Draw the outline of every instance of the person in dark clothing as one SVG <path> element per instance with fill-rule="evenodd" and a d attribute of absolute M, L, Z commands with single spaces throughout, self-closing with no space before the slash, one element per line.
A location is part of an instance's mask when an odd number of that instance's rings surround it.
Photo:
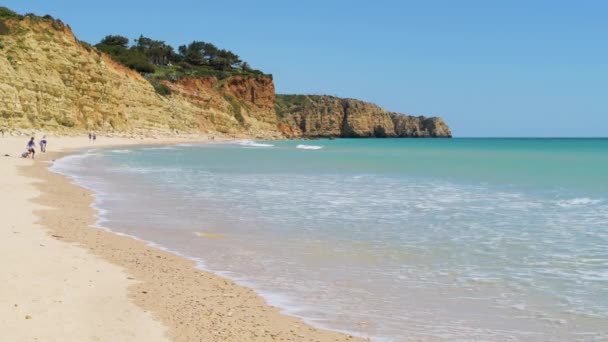
<path fill-rule="evenodd" d="M 35 155 L 35 144 L 34 137 L 31 137 L 30 141 L 28 142 L 27 147 L 28 156 L 31 155 L 31 158 L 34 159 Z"/>
<path fill-rule="evenodd" d="M 46 152 L 47 141 L 45 136 L 43 136 L 43 137 L 40 141 L 39 143 L 41 151 L 42 152 Z"/>

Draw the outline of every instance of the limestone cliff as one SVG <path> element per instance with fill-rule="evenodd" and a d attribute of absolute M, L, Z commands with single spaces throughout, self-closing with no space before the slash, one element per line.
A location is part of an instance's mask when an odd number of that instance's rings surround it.
<path fill-rule="evenodd" d="M 355 100 L 324 96 L 284 95 L 276 97 L 272 78 L 264 76 L 234 76 L 220 80 L 214 77 L 188 77 L 173 81 L 150 81 L 138 73 L 116 62 L 103 53 L 76 38 L 69 27 L 58 20 L 33 16 L 0 17 L 0 128 L 42 129 L 62 132 L 75 131 L 89 131 L 140 133 L 167 132 L 197 133 L 202 132 L 231 134 L 265 138 L 298 137 L 448 137 L 452 135 L 446 124 L 439 118 L 414 117 L 388 112 L 373 104 Z"/>
<path fill-rule="evenodd" d="M 275 90 L 272 80 L 266 77 L 246 77 L 236 76 L 223 80 L 219 80 L 214 77 L 200 77 L 184 78 L 174 82 L 164 81 L 162 82 L 172 90 L 170 98 L 177 99 L 195 106 L 201 110 L 201 116 L 214 125 L 224 125 L 215 118 L 221 114 L 227 114 L 230 118 L 234 118 L 240 127 L 231 127 L 235 129 L 251 129 L 251 123 L 255 122 L 258 127 L 276 133 L 276 115 L 274 110 Z M 228 127 L 220 129 L 220 131 L 230 131 L 230 125 L 235 126 L 233 120 L 229 120 Z"/>
<path fill-rule="evenodd" d="M 151 131 L 175 131 L 186 132 L 217 131 L 225 133 L 269 137 L 278 136 L 274 108 L 274 86 L 271 79 L 263 77 L 258 78 L 238 77 L 220 81 L 212 77 L 193 79 L 183 79 L 176 83 L 166 82 L 173 94 L 166 96 L 158 94 L 150 82 L 137 73 L 115 62 L 104 54 L 77 40 L 69 27 L 56 20 L 27 16 L 22 19 L 9 19 L 0 21 L 0 114 L 1 126 L 55 130 Z"/>
<path fill-rule="evenodd" d="M 340 98 L 329 96 L 277 95 L 276 110 L 280 119 L 279 128 L 284 135 L 292 137 L 431 137 L 451 137 L 451 131 L 441 118 L 434 117 L 412 116 L 389 112 L 373 104 L 357 100 Z"/>

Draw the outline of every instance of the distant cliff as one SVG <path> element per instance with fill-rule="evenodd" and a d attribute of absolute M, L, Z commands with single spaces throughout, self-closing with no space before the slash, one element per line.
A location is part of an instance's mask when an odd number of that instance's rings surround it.
<path fill-rule="evenodd" d="M 451 137 L 451 131 L 441 118 L 434 117 L 412 116 L 389 112 L 374 104 L 352 99 L 347 99 L 328 96 L 284 95 L 278 95 L 275 107 L 279 121 L 279 130 L 288 137 Z"/>
<path fill-rule="evenodd" d="M 84 131 L 142 133 L 165 132 L 227 134 L 273 139 L 287 137 L 451 137 L 450 130 L 441 119 L 407 116 L 388 112 L 373 104 L 350 99 L 342 99 L 328 96 L 276 95 L 272 78 L 263 76 L 242 75 L 219 79 L 213 76 L 182 77 L 172 80 L 147 79 L 139 73 L 118 63 L 104 53 L 76 38 L 68 26 L 50 17 L 12 15 L 0 15 L 0 128 L 35 129 L 62 132 L 79 132 Z"/>

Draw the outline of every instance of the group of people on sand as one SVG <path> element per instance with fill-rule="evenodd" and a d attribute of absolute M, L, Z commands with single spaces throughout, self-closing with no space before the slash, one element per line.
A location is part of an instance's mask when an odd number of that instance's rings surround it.
<path fill-rule="evenodd" d="M 31 138 L 28 142 L 26 147 L 26 151 L 22 155 L 23 158 L 27 158 L 31 157 L 33 159 L 35 158 L 36 148 L 35 138 L 31 136 Z M 46 136 L 43 136 L 39 143 L 40 148 L 41 152 L 46 152 L 46 148 L 47 144 Z"/>
<path fill-rule="evenodd" d="M 26 150 L 21 156 L 21 157 L 26 158 L 30 158 L 30 156 L 33 160 L 35 158 L 36 150 L 36 145 L 35 138 L 31 137 L 27 144 L 26 149 Z M 39 142 L 40 151 L 44 153 L 45 152 L 46 152 L 47 143 L 46 136 L 43 136 L 41 140 Z M 89 140 L 96 141 L 97 138 L 95 133 L 89 133 Z"/>
<path fill-rule="evenodd" d="M 27 144 L 26 149 L 26 150 L 21 156 L 21 157 L 26 158 L 30 158 L 30 156 L 33 160 L 35 158 L 36 150 L 36 145 L 35 138 L 31 137 Z M 43 136 L 38 145 L 40 147 L 40 151 L 44 153 L 45 151 L 46 153 L 47 141 L 46 136 Z M 96 141 L 97 137 L 95 133 L 89 133 L 89 140 L 92 141 Z"/>

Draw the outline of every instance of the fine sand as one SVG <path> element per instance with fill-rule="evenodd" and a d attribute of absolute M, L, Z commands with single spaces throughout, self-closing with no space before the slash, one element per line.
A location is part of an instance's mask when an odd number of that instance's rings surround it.
<path fill-rule="evenodd" d="M 151 139 L 100 138 L 93 144 L 85 137 L 49 137 L 48 153 L 37 153 L 35 161 L 18 157 L 25 148 L 28 136 L 0 138 L 0 214 L 0 250 L 4 251 L 0 264 L 0 332 L 3 341 L 297 341 L 356 341 L 356 337 L 310 327 L 298 319 L 281 314 L 278 309 L 268 305 L 255 292 L 216 275 L 195 269 L 193 262 L 147 245 L 140 241 L 92 227 L 95 221 L 95 211 L 90 206 L 94 198 L 90 192 L 72 184 L 65 178 L 48 171 L 48 162 L 73 150 L 85 147 L 161 143 L 199 140 L 204 141 L 207 137 L 190 137 Z"/>

